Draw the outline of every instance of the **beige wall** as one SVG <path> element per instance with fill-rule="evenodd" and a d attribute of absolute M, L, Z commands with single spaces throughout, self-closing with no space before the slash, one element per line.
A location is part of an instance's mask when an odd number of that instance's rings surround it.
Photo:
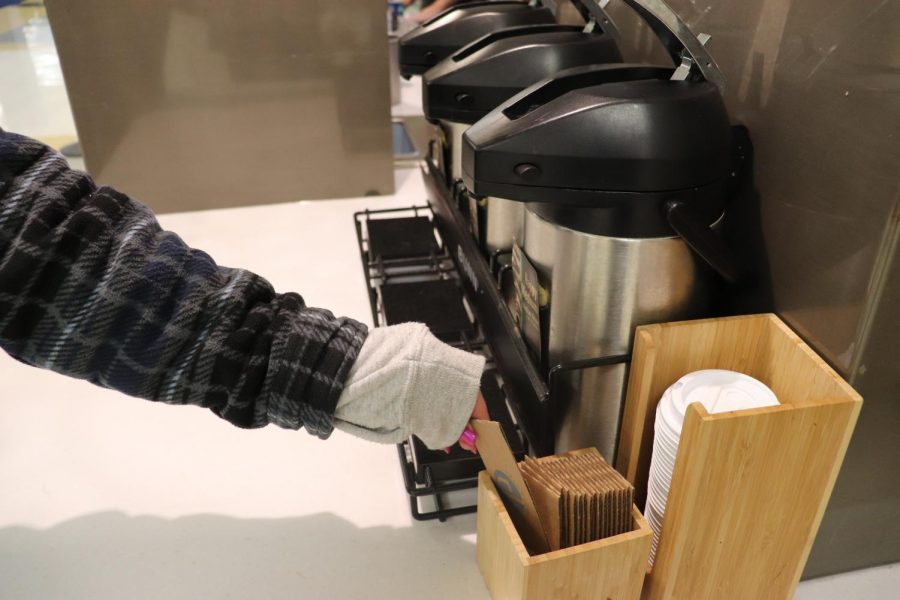
<path fill-rule="evenodd" d="M 114 185 L 161 212 L 392 192 L 393 182 L 385 5 L 367 0 L 270 0 L 262 3 L 242 0 L 47 0 L 46 3 L 88 169 L 101 183 Z"/>
<path fill-rule="evenodd" d="M 740 216 L 757 218 L 769 277 L 759 283 L 758 293 L 770 296 L 776 310 L 857 388 L 865 399 L 857 429 L 806 570 L 807 577 L 900 560 L 900 371 L 897 367 L 900 344 L 900 103 L 900 1 L 868 0 L 666 0 L 695 32 L 713 35 L 707 47 L 728 80 L 725 95 L 732 118 L 748 126 L 756 152 L 754 174 L 758 205 Z M 666 58 L 648 30 L 620 0 L 608 6 L 625 40 L 625 59 L 665 63 Z"/>

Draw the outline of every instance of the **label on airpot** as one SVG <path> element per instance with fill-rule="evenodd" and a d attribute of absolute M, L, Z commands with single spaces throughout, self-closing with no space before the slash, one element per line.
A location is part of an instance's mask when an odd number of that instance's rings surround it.
<path fill-rule="evenodd" d="M 541 287 L 537 272 L 519 245 L 514 243 L 512 250 L 512 261 L 515 291 L 518 301 L 518 312 L 516 316 L 522 336 L 540 364 L 542 360 L 541 353 L 541 333 L 540 308 L 546 293 Z"/>

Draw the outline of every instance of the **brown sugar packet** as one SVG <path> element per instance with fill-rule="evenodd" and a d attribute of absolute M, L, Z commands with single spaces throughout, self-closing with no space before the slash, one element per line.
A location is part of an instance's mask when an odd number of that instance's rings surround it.
<path fill-rule="evenodd" d="M 613 511 L 609 523 L 610 528 L 606 535 L 618 535 L 629 530 L 630 526 L 631 501 L 633 498 L 633 487 L 616 472 L 610 468 L 605 480 L 610 491 Z"/>
<path fill-rule="evenodd" d="M 564 548 L 570 546 L 569 532 L 570 534 L 570 518 L 569 499 L 563 490 L 563 486 L 554 473 L 550 466 L 558 462 L 555 456 L 537 458 L 533 461 L 534 469 L 539 473 L 543 480 L 559 497 L 559 519 L 558 523 L 559 537 L 559 547 Z"/>
<path fill-rule="evenodd" d="M 605 506 L 603 494 L 604 494 L 604 488 L 599 480 L 602 474 L 585 456 L 580 455 L 573 457 L 573 462 L 579 465 L 579 470 L 581 481 L 591 498 L 592 503 L 590 525 L 591 527 L 586 541 L 592 541 L 600 538 L 602 532 L 601 528 L 604 520 L 603 510 Z"/>
<path fill-rule="evenodd" d="M 617 481 L 614 481 L 609 493 L 610 495 L 612 511 L 610 515 L 609 528 L 607 532 L 607 536 L 613 536 L 621 533 L 622 527 L 627 509 L 624 500 L 624 494 L 625 490 L 620 487 Z"/>
<path fill-rule="evenodd" d="M 574 471 L 572 462 L 567 455 L 552 457 L 546 457 L 537 460 L 545 469 L 548 477 L 556 483 L 565 492 L 564 499 L 567 529 L 565 539 L 565 543 L 569 545 L 576 545 L 584 542 L 588 537 L 589 518 L 587 509 L 588 495 L 582 487 L 584 475 Z"/>
<path fill-rule="evenodd" d="M 552 470 L 548 468 L 551 463 L 547 461 L 543 461 L 541 473 L 559 495 L 559 520 L 560 548 L 567 548 L 571 545 L 572 541 L 570 537 L 571 533 L 571 508 L 568 495 L 563 486 Z"/>
<path fill-rule="evenodd" d="M 589 503 L 591 494 L 587 489 L 585 480 L 587 476 L 581 466 L 576 461 L 570 461 L 573 477 L 572 485 L 578 491 L 581 508 L 581 526 L 579 532 L 579 545 L 590 541 L 590 529 L 592 520 L 590 516 Z"/>
<path fill-rule="evenodd" d="M 549 457 L 543 457 L 535 461 L 543 477 L 560 495 L 560 547 L 569 547 L 572 542 L 572 514 L 571 499 L 564 489 L 564 484 L 559 475 L 559 461 L 558 457 L 551 456 Z"/>
<path fill-rule="evenodd" d="M 609 520 L 607 526 L 606 537 L 616 536 L 619 532 L 622 509 L 621 490 L 611 490 L 609 494 L 610 507 Z"/>
<path fill-rule="evenodd" d="M 587 453 L 578 456 L 578 460 L 587 466 L 593 475 L 592 481 L 601 492 L 605 506 L 602 513 L 602 524 L 600 534 L 603 538 L 621 533 L 625 527 L 626 520 L 630 520 L 630 510 L 627 506 L 624 497 L 621 493 L 623 486 L 633 489 L 621 475 L 606 463 L 598 453 Z"/>
<path fill-rule="evenodd" d="M 621 488 L 616 490 L 617 513 L 617 518 L 614 523 L 615 529 L 611 535 L 617 535 L 628 531 L 630 523 L 630 516 L 632 496 L 629 489 L 623 489 Z"/>
<path fill-rule="evenodd" d="M 616 491 L 617 500 L 617 517 L 614 523 L 614 530 L 611 535 L 618 535 L 623 533 L 627 513 L 626 500 L 626 490 L 620 489 Z"/>
<path fill-rule="evenodd" d="M 585 536 L 584 543 L 590 542 L 594 540 L 594 531 L 595 523 L 594 512 L 596 505 L 596 495 L 592 490 L 588 480 L 589 474 L 585 473 L 585 480 L 581 484 L 585 494 L 586 502 L 586 515 L 587 513 Z"/>
<path fill-rule="evenodd" d="M 590 502 L 592 494 L 588 487 L 588 483 L 589 475 L 580 463 L 573 457 L 569 457 L 566 462 L 567 470 L 568 483 L 578 494 L 579 504 L 581 513 L 578 534 L 578 543 L 581 544 L 591 541 L 591 528 L 593 525 L 593 520 L 590 513 Z"/>
<path fill-rule="evenodd" d="M 576 514 L 575 520 L 574 545 L 584 544 L 589 538 L 590 517 L 588 508 L 589 494 L 585 486 L 585 474 L 576 461 L 564 456 L 558 465 L 562 468 L 561 475 L 564 479 L 564 483 L 573 497 Z"/>
<path fill-rule="evenodd" d="M 590 484 L 583 484 L 585 490 L 586 500 L 586 512 L 587 516 L 586 521 L 585 543 L 593 541 L 595 540 L 594 531 L 596 520 L 595 516 L 596 502 L 596 496 L 590 488 Z"/>
<path fill-rule="evenodd" d="M 579 512 L 577 493 L 567 486 L 566 491 L 568 495 L 571 509 L 570 518 L 571 528 L 569 546 L 575 546 L 578 544 Z"/>
<path fill-rule="evenodd" d="M 576 546 L 581 543 L 582 515 L 580 492 L 569 482 L 567 482 L 567 488 L 572 498 L 574 513 L 574 517 L 573 522 L 574 528 L 572 545 Z"/>
<path fill-rule="evenodd" d="M 539 513 L 551 551 L 560 549 L 560 492 L 546 480 L 535 463 L 536 461 L 527 456 L 519 466 L 524 478 L 531 492 L 535 502 L 535 506 Z"/>
<path fill-rule="evenodd" d="M 624 521 L 624 490 L 620 489 L 613 490 L 613 499 L 614 513 L 610 525 L 610 530 L 609 535 L 614 536 L 620 534 L 622 529 L 622 525 Z"/>
<path fill-rule="evenodd" d="M 579 469 L 582 474 L 582 483 L 589 494 L 591 499 L 591 509 L 590 528 L 587 541 L 592 541 L 599 539 L 602 516 L 601 512 L 603 507 L 602 496 L 600 488 L 597 481 L 597 473 L 588 463 L 583 456 L 573 457 L 573 462 L 579 465 Z"/>
<path fill-rule="evenodd" d="M 578 541 L 579 545 L 585 543 L 588 539 L 589 535 L 588 531 L 589 519 L 587 508 L 587 504 L 588 494 L 584 491 L 582 483 L 577 480 L 573 482 L 573 486 L 576 490 L 578 494 L 580 511 L 579 534 Z M 577 465 L 574 466 L 577 473 Z"/>
<path fill-rule="evenodd" d="M 604 467 L 608 473 L 606 480 L 608 485 L 611 485 L 617 492 L 615 506 L 615 517 L 613 523 L 614 526 L 611 534 L 614 536 L 631 530 L 631 509 L 633 504 L 634 494 L 634 489 L 632 485 L 614 469 L 604 463 Z"/>
<path fill-rule="evenodd" d="M 633 487 L 625 491 L 625 498 L 624 502 L 626 507 L 624 511 L 624 521 L 622 525 L 621 533 L 626 533 L 632 531 L 632 511 L 634 503 L 634 491 Z"/>

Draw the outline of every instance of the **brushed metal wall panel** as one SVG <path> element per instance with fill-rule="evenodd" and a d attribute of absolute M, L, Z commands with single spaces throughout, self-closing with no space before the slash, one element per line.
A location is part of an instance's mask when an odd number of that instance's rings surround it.
<path fill-rule="evenodd" d="M 384 6 L 368 0 L 273 0 L 261 3 L 242 0 L 132 0 L 113 2 L 101 0 L 47 0 L 46 4 L 88 170 L 102 183 L 116 186 L 160 211 L 188 210 L 317 198 L 359 196 L 369 192 L 392 193 L 393 183 L 387 41 Z"/>
<path fill-rule="evenodd" d="M 876 0 L 668 0 L 693 31 L 712 34 L 708 47 L 728 80 L 725 97 L 733 118 L 749 127 L 755 150 L 755 184 L 759 193 L 763 237 L 771 273 L 771 293 L 777 312 L 855 385 L 865 397 L 861 418 L 807 568 L 807 577 L 900 560 L 900 382 L 895 360 L 900 353 L 900 310 L 896 301 L 900 284 L 890 224 L 896 223 L 900 184 L 900 1 Z M 664 63 L 667 59 L 647 28 L 619 1 L 609 7 L 626 41 L 625 59 Z"/>
<path fill-rule="evenodd" d="M 890 219 L 890 233 L 886 238 L 873 278 L 872 294 L 875 300 L 864 324 L 851 382 L 864 398 L 864 405 L 838 481 L 813 549 L 805 575 L 811 577 L 900 560 L 900 430 L 900 302 L 900 203 Z"/>

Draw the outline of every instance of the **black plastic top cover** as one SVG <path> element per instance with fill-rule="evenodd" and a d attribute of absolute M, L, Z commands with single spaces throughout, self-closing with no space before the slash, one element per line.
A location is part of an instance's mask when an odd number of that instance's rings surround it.
<path fill-rule="evenodd" d="M 427 71 L 423 77 L 423 105 L 426 118 L 473 124 L 509 98 L 529 86 L 567 68 L 594 64 L 619 63 L 622 59 L 619 49 L 611 37 L 602 33 L 585 33 L 582 27 L 562 25 L 528 25 L 496 31 L 469 44 Z"/>
<path fill-rule="evenodd" d="M 462 47 L 498 29 L 529 24 L 553 24 L 555 20 L 553 13 L 545 7 L 531 6 L 525 2 L 509 0 L 500 0 L 485 2 L 473 2 L 457 5 L 441 13 L 405 35 L 399 40 L 399 59 L 401 76 L 408 78 L 424 72 Z"/>
<path fill-rule="evenodd" d="M 581 230 L 607 234 L 650 236 L 672 231 L 660 210 L 661 202 L 675 199 L 692 205 L 707 225 L 720 216 L 724 208 L 726 184 L 734 167 L 732 133 L 727 111 L 717 86 L 707 81 L 671 81 L 673 68 L 629 65 L 606 65 L 570 69 L 534 85 L 507 101 L 467 130 L 463 137 L 462 166 L 464 183 L 473 194 L 541 204 L 532 207 L 551 221 Z M 585 211 L 584 208 L 603 208 L 607 211 Z"/>

